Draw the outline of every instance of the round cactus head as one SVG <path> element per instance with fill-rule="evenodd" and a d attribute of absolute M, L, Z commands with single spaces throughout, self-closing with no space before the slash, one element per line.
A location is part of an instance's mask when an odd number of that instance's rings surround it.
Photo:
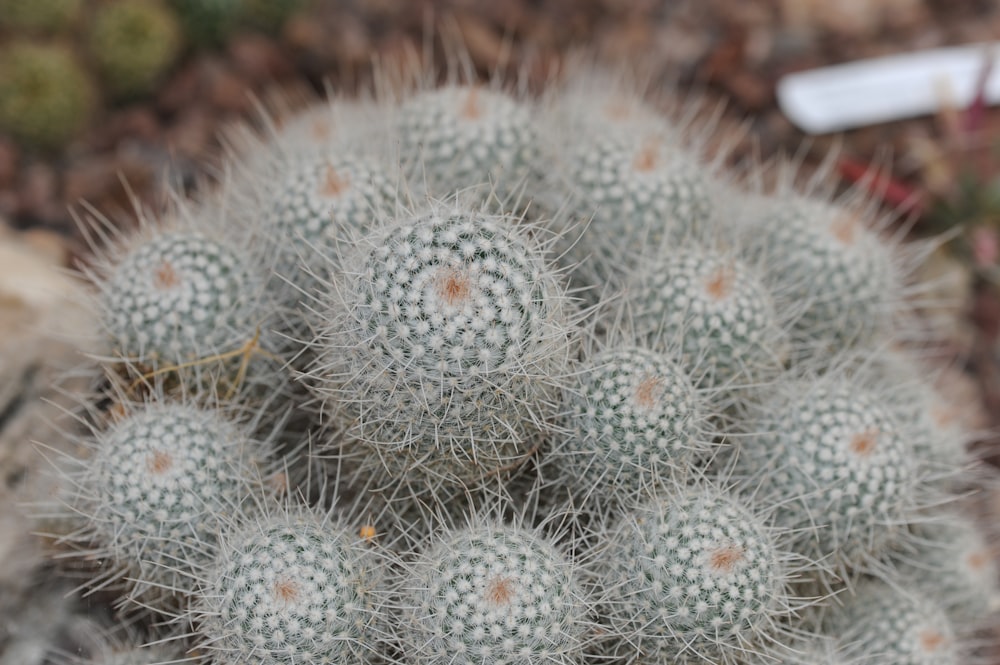
<path fill-rule="evenodd" d="M 476 484 L 519 465 L 538 448 L 540 433 L 553 425 L 558 406 L 559 390 L 569 371 L 572 322 L 563 288 L 545 263 L 542 249 L 512 217 L 442 206 L 393 223 L 359 243 L 357 254 L 338 259 L 346 274 L 343 281 L 327 291 L 334 297 L 316 310 L 325 318 L 315 345 L 319 357 L 310 373 L 314 388 L 344 417 L 350 439 L 358 441 L 381 472 L 431 490 L 441 483 Z"/>
<path fill-rule="evenodd" d="M 615 528 L 609 538 L 610 548 L 604 560 L 607 567 L 605 599 L 612 625 L 635 652 L 699 657 L 711 662 L 735 663 L 744 655 L 762 651 L 772 640 L 780 639 L 782 620 L 790 615 L 792 602 L 787 587 L 792 556 L 779 549 L 775 532 L 762 517 L 740 504 L 739 499 L 711 486 L 681 488 L 642 504 Z"/>
<path fill-rule="evenodd" d="M 748 427 L 754 434 L 741 441 L 736 472 L 750 479 L 762 500 L 777 505 L 776 520 L 796 534 L 796 549 L 829 572 L 849 580 L 881 559 L 896 537 L 904 536 L 904 526 L 920 503 L 917 469 L 904 431 L 884 403 L 884 399 L 848 374 L 835 372 L 820 378 L 785 378 L 775 384 L 773 397 L 760 407 L 759 415 Z"/>
<path fill-rule="evenodd" d="M 772 296 L 753 267 L 724 251 L 701 248 L 691 245 L 647 262 L 635 270 L 624 301 L 633 314 L 632 327 L 654 348 L 679 348 L 683 366 L 702 386 L 735 389 L 751 387 L 773 377 L 780 369 L 787 353 L 787 337 L 777 313 Z"/>
<path fill-rule="evenodd" d="M 78 490 L 72 501 L 73 510 L 90 522 L 85 534 L 107 552 L 111 564 L 127 571 L 137 584 L 136 593 L 192 591 L 198 571 L 211 560 L 219 528 L 228 516 L 239 514 L 248 497 L 262 493 L 261 472 L 271 445 L 252 440 L 238 423 L 221 411 L 181 403 L 153 402 L 134 406 L 108 428 L 95 434 L 90 456 L 79 462 L 80 470 L 72 475 Z"/>
<path fill-rule="evenodd" d="M 837 637 L 845 660 L 873 658 L 902 665 L 956 665 L 963 661 L 960 657 L 960 642 L 956 639 L 955 630 L 945 613 L 932 600 L 921 595 L 902 591 L 895 586 L 883 582 L 869 581 L 860 587 L 854 595 L 842 601 L 843 605 L 831 612 L 824 627 L 827 633 Z"/>
<path fill-rule="evenodd" d="M 576 492 L 597 501 L 626 502 L 630 499 L 683 479 L 693 471 L 697 458 L 709 455 L 714 446 L 707 422 L 709 410 L 705 399 L 695 388 L 686 372 L 667 355 L 638 347 L 607 348 L 590 357 L 576 375 L 573 386 L 568 390 L 565 423 L 566 432 L 549 455 L 563 480 Z"/>
<path fill-rule="evenodd" d="M 221 396 L 273 394 L 286 380 L 283 360 L 276 355 L 280 345 L 271 330 L 274 310 L 264 289 L 267 278 L 257 260 L 238 246 L 207 230 L 179 223 L 173 226 L 148 224 L 141 232 L 113 247 L 87 275 L 96 286 L 101 321 L 116 358 L 126 360 L 125 367 L 138 371 L 140 380 L 171 376 L 188 389 L 210 388 Z"/>
<path fill-rule="evenodd" d="M 88 38 L 89 51 L 110 89 L 117 95 L 127 96 L 147 92 L 173 63 L 179 54 L 181 43 L 181 32 L 176 18 L 170 10 L 155 0 L 125 1 L 100 6 L 93 17 Z"/>
<path fill-rule="evenodd" d="M 220 664 L 283 665 L 346 662 L 360 663 L 379 662 L 381 653 L 387 652 L 380 611 L 384 599 L 382 563 L 362 534 L 307 510 L 290 510 L 234 527 L 224 534 L 216 562 L 205 578 L 193 613 L 204 649 Z"/>
<path fill-rule="evenodd" d="M 60 147 L 80 132 L 87 122 L 94 106 L 95 94 L 92 82 L 69 50 L 55 45 L 9 42 L 0 49 L 0 133 L 7 133 L 28 146 L 51 149 Z"/>
<path fill-rule="evenodd" d="M 512 200 L 538 162 L 538 135 L 529 109 L 502 92 L 479 87 L 455 85 L 421 92 L 404 102 L 399 109 L 396 129 L 401 145 L 401 157 L 411 173 L 411 184 L 418 191 L 426 190 L 431 196 L 444 197 L 466 189 L 491 185 L 501 199 Z"/>
<path fill-rule="evenodd" d="M 576 567 L 554 544 L 528 530 L 512 526 L 481 524 L 443 532 L 433 537 L 416 560 L 409 564 L 400 584 L 403 607 L 400 636 L 404 651 L 412 661 L 421 665 L 446 661 L 466 665 L 530 665 L 568 665 L 579 661 L 591 627 L 588 617 L 590 608 Z"/>
<path fill-rule="evenodd" d="M 767 198 L 755 221 L 748 225 L 748 251 L 766 267 L 768 280 L 795 314 L 792 330 L 797 346 L 809 357 L 817 352 L 844 349 L 868 343 L 890 332 L 890 324 L 901 311 L 904 275 L 900 258 L 894 254 L 894 248 L 870 227 L 868 210 L 802 196 L 776 195 Z"/>

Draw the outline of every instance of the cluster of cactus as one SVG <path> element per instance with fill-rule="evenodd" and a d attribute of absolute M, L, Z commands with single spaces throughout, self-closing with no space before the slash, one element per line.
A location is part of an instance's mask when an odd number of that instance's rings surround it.
<path fill-rule="evenodd" d="M 143 210 L 139 232 L 108 234 L 108 220 L 94 219 L 95 256 L 86 269 L 107 348 L 93 363 L 95 394 L 83 399 L 71 454 L 56 464 L 65 479 L 61 520 L 46 519 L 64 558 L 79 560 L 92 594 L 112 592 L 119 611 L 149 624 L 149 643 L 174 648 L 177 662 L 276 664 L 354 662 L 506 664 L 641 663 L 955 663 L 978 656 L 1000 590 L 987 536 L 968 513 L 967 495 L 990 487 L 993 475 L 965 452 L 970 434 L 954 422 L 921 352 L 934 334 L 919 317 L 914 268 L 924 249 L 890 237 L 888 221 L 857 192 L 836 198 L 781 174 L 773 190 L 758 186 L 761 164 L 727 170 L 703 152 L 708 129 L 671 121 L 655 98 L 580 66 L 536 99 L 509 85 L 450 79 L 439 88 L 420 73 L 386 77 L 368 100 L 334 99 L 231 131 L 227 165 L 215 189 L 154 214 Z"/>
<path fill-rule="evenodd" d="M 220 3 L 153 0 L 0 0 L 0 79 L 0 133 L 6 133 L 26 145 L 46 149 L 60 148 L 76 136 L 86 125 L 102 92 L 115 101 L 132 99 L 150 92 L 178 61 L 185 41 L 200 46 L 226 38 L 236 27 L 251 25 L 272 29 L 303 4 L 294 0 L 278 2 L 228 1 Z M 203 16 L 207 7 L 218 4 L 222 13 L 212 21 Z"/>

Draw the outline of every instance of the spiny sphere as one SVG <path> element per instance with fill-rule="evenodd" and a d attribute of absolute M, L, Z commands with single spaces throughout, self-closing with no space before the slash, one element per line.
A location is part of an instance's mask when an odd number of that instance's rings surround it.
<path fill-rule="evenodd" d="M 929 599 L 919 595 L 901 592 L 898 588 L 884 582 L 868 581 L 853 596 L 842 600 L 843 605 L 835 610 L 826 629 L 838 638 L 842 646 L 843 660 L 849 662 L 883 662 L 895 665 L 956 665 L 960 662 L 953 626 L 942 610 Z"/>
<path fill-rule="evenodd" d="M 254 443 L 220 412 L 176 403 L 149 404 L 125 417 L 97 437 L 95 454 L 79 482 L 81 495 L 74 508 L 92 519 L 97 540 L 106 545 L 115 561 L 140 564 L 139 581 L 165 584 L 171 588 L 188 588 L 193 584 L 191 573 L 206 562 L 225 514 L 230 516 L 259 485 L 257 464 L 267 449 Z"/>
<path fill-rule="evenodd" d="M 687 374 L 666 355 L 637 347 L 601 351 L 586 362 L 568 395 L 567 438 L 551 452 L 566 483 L 600 500 L 616 497 L 621 500 L 652 490 L 666 482 L 682 479 L 694 465 L 695 458 L 712 450 L 711 435 L 705 429 L 706 405 L 695 389 Z"/>
<path fill-rule="evenodd" d="M 887 330 L 901 286 L 891 251 L 875 233 L 866 227 L 859 213 L 822 201 L 794 198 L 775 200 L 750 228 L 755 240 L 750 247 L 762 260 L 772 280 L 795 310 L 806 306 L 794 323 L 794 332 L 798 342 L 808 348 L 830 346 L 840 348 L 868 342 Z"/>
<path fill-rule="evenodd" d="M 325 263 L 338 236 L 348 230 L 367 231 L 375 220 L 395 212 L 397 189 L 385 174 L 385 169 L 370 161 L 348 156 L 331 155 L 290 158 L 277 187 L 270 189 L 268 197 L 271 208 L 267 232 L 273 233 L 276 247 L 279 254 L 277 269 L 278 274 L 302 287 L 303 270 L 321 273 L 327 268 Z"/>
<path fill-rule="evenodd" d="M 644 504 L 610 536 L 611 548 L 603 560 L 608 564 L 606 602 L 613 626 L 639 652 L 653 654 L 689 655 L 713 662 L 733 663 L 746 653 L 756 651 L 773 639 L 779 619 L 787 614 L 788 602 L 784 556 L 777 548 L 771 530 L 761 518 L 719 489 L 707 486 L 682 488 Z"/>
<path fill-rule="evenodd" d="M 445 534 L 412 564 L 403 582 L 406 606 L 400 632 L 406 654 L 415 664 L 448 663 L 455 665 L 568 665 L 579 661 L 590 625 L 587 620 L 588 605 L 572 564 L 556 547 L 531 532 L 511 526 L 477 526 Z"/>
<path fill-rule="evenodd" d="M 330 406 L 345 408 L 351 434 L 369 448 L 392 476 L 412 479 L 432 490 L 437 482 L 472 483 L 517 463 L 536 447 L 540 428 L 556 416 L 559 377 L 567 375 L 569 341 L 564 296 L 558 281 L 545 265 L 543 254 L 509 217 L 446 209 L 405 220 L 365 244 L 359 263 L 344 266 L 350 283 L 333 290 L 347 298 L 330 306 L 341 315 L 317 343 L 323 351 L 312 373 L 317 390 L 333 399 Z"/>
<path fill-rule="evenodd" d="M 863 567 L 881 555 L 916 504 L 917 477 L 911 447 L 880 398 L 848 378 L 835 376 L 815 381 L 788 382 L 772 402 L 763 408 L 761 417 L 748 427 L 757 434 L 743 440 L 738 459 L 738 471 L 755 480 L 760 498 L 777 505 L 777 522 L 799 534 L 796 538 L 798 552 L 843 574 L 844 568 Z"/>
<path fill-rule="evenodd" d="M 574 143 L 568 156 L 560 161 L 559 175 L 564 179 L 576 198 L 571 210 L 575 218 L 589 221 L 588 225 L 576 234 L 571 229 L 567 234 L 574 243 L 570 256 L 581 264 L 579 269 L 596 272 L 593 279 L 605 280 L 637 257 L 661 252 L 707 220 L 712 211 L 703 170 L 695 167 L 696 159 L 663 135 L 649 133 L 633 135 L 617 134 L 573 137 Z"/>
<path fill-rule="evenodd" d="M 129 250 L 112 269 L 110 276 L 101 286 L 105 325 L 121 353 L 145 361 L 183 363 L 237 348 L 253 338 L 259 316 L 254 298 L 259 296 L 260 279 L 234 250 L 197 232 L 166 231 L 140 242 Z"/>
<path fill-rule="evenodd" d="M 382 575 L 380 565 L 361 538 L 341 527 L 307 514 L 267 518 L 261 523 L 249 523 L 224 538 L 214 573 L 208 579 L 195 612 L 199 617 L 204 645 L 220 665 L 302 665 L 341 663 L 363 663 L 379 660 L 377 655 L 384 647 L 378 640 L 379 587 Z"/>
<path fill-rule="evenodd" d="M 947 514 L 940 520 L 912 527 L 917 537 L 915 551 L 901 554 L 898 565 L 900 575 L 908 582 L 907 587 L 919 589 L 929 597 L 937 600 L 956 624 L 980 626 L 1000 608 L 1000 578 L 993 554 L 994 550 L 988 543 L 974 521 L 961 514 Z"/>
<path fill-rule="evenodd" d="M 538 136 L 530 110 L 504 93 L 474 86 L 448 86 L 421 92 L 402 104 L 397 121 L 402 160 L 411 170 L 411 186 L 423 188 L 424 183 L 432 196 L 448 196 L 467 188 L 493 184 L 502 198 L 513 195 L 539 162 Z"/>
<path fill-rule="evenodd" d="M 640 268 L 633 277 L 634 285 L 626 296 L 626 303 L 633 314 L 633 327 L 656 348 L 679 349 L 683 367 L 703 386 L 746 387 L 769 377 L 779 369 L 786 350 L 784 333 L 778 323 L 774 304 L 770 294 L 750 267 L 725 253 L 693 247 L 682 248 Z"/>

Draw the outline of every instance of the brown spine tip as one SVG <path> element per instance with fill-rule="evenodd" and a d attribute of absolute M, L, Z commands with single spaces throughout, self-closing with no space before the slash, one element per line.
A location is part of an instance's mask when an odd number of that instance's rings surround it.
<path fill-rule="evenodd" d="M 276 581 L 273 588 L 274 596 L 278 599 L 285 603 L 289 603 L 293 602 L 298 598 L 299 592 L 297 585 L 291 580 L 284 578 Z"/>
<path fill-rule="evenodd" d="M 849 447 L 852 452 L 862 457 L 867 457 L 876 449 L 879 433 L 877 430 L 868 430 L 857 434 L 852 437 Z"/>
<path fill-rule="evenodd" d="M 323 182 L 321 186 L 321 194 L 326 196 L 333 197 L 339 196 L 343 192 L 349 188 L 350 182 L 345 176 L 341 176 L 333 167 L 328 165 Z"/>
<path fill-rule="evenodd" d="M 942 633 L 935 629 L 930 628 L 921 632 L 919 636 L 919 641 L 921 649 L 926 652 L 935 652 L 942 648 L 947 642 L 947 638 Z"/>
<path fill-rule="evenodd" d="M 178 285 L 180 280 L 175 269 L 171 263 L 167 261 L 163 261 L 156 269 L 153 276 L 153 282 L 156 289 L 163 290 L 168 290 Z"/>
<path fill-rule="evenodd" d="M 831 232 L 836 239 L 845 245 L 851 245 L 854 243 L 858 229 L 860 225 L 860 220 L 857 215 L 847 213 L 843 213 L 833 220 L 830 226 Z"/>
<path fill-rule="evenodd" d="M 470 120 L 476 120 L 482 115 L 482 111 L 480 103 L 478 88 L 472 88 L 466 96 L 460 111 L 460 116 L 465 119 Z"/>
<path fill-rule="evenodd" d="M 706 283 L 706 293 L 714 300 L 719 301 L 724 299 L 729 295 L 735 275 L 731 266 L 723 266 L 714 272 L 708 279 Z"/>
<path fill-rule="evenodd" d="M 173 466 L 173 459 L 169 454 L 158 450 L 154 450 L 147 459 L 147 467 L 150 472 L 157 475 L 165 473 Z"/>
<path fill-rule="evenodd" d="M 488 602 L 495 605 L 504 605 L 509 604 L 514 594 L 514 583 L 510 578 L 498 577 L 489 581 L 485 590 L 485 597 Z"/>
<path fill-rule="evenodd" d="M 645 376 L 636 388 L 635 399 L 636 403 L 640 406 L 648 409 L 655 406 L 662 392 L 662 381 L 659 377 L 653 376 Z"/>
<path fill-rule="evenodd" d="M 456 306 L 464 302 L 469 298 L 471 291 L 471 285 L 469 277 L 462 271 L 455 269 L 447 269 L 437 276 L 436 284 L 438 297 L 451 306 Z"/>
<path fill-rule="evenodd" d="M 739 562 L 743 560 L 744 556 L 743 550 L 737 546 L 733 545 L 727 545 L 717 549 L 711 553 L 709 560 L 709 565 L 712 571 L 716 573 L 725 574 L 731 573 Z"/>

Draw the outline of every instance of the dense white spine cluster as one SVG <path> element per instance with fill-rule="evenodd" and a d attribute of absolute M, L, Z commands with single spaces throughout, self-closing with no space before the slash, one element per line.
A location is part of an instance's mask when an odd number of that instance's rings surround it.
<path fill-rule="evenodd" d="M 310 512 L 277 515 L 236 527 L 224 535 L 216 561 L 204 580 L 193 614 L 199 627 L 199 639 L 218 665 L 308 665 L 345 662 L 366 663 L 381 660 L 380 604 L 385 602 L 382 565 L 361 536 Z"/>
<path fill-rule="evenodd" d="M 73 510 L 87 519 L 92 526 L 73 538 L 86 542 L 93 540 L 114 568 L 122 568 L 137 585 L 136 593 L 154 592 L 169 593 L 191 593 L 198 571 L 212 559 L 219 529 L 230 516 L 242 511 L 248 498 L 262 493 L 262 466 L 271 452 L 266 444 L 255 441 L 222 411 L 177 403 L 141 403 L 104 431 L 96 432 L 93 440 L 85 443 L 93 451 L 71 478 L 77 491 L 71 502 Z"/>
<path fill-rule="evenodd" d="M 863 386 L 845 376 L 832 375 L 818 379 L 788 380 L 779 393 L 761 407 L 759 416 L 748 428 L 754 434 L 742 441 L 736 471 L 756 485 L 755 494 L 776 506 L 776 521 L 796 534 L 797 547 L 803 555 L 840 575 L 850 575 L 849 570 L 870 568 L 884 554 L 911 518 L 919 504 L 917 467 L 910 446 L 898 424 L 877 395 L 865 391 Z"/>
<path fill-rule="evenodd" d="M 694 467 L 699 456 L 707 456 L 714 447 L 706 421 L 710 408 L 705 398 L 698 393 L 686 372 L 665 354 L 637 347 L 607 349 L 591 357 L 581 367 L 567 398 L 566 441 L 552 452 L 552 457 L 565 483 L 584 496 L 588 495 L 596 501 L 627 500 L 685 478 Z"/>
<path fill-rule="evenodd" d="M 591 631 L 590 607 L 579 569 L 557 546 L 529 530 L 507 525 L 484 524 L 446 531 L 434 537 L 415 561 L 408 564 L 400 583 L 402 619 L 399 635 L 408 661 L 419 665 L 446 662 L 464 665 L 568 665 L 579 662 Z"/>
<path fill-rule="evenodd" d="M 316 313 L 329 319 L 321 323 L 318 360 L 309 373 L 312 385 L 344 422 L 349 434 L 391 478 L 416 477 L 433 490 L 440 483 L 475 485 L 490 476 L 518 465 L 534 451 L 560 408 L 558 387 L 568 371 L 571 349 L 572 320 L 564 289 L 545 263 L 543 251 L 511 217 L 442 206 L 422 215 L 404 219 L 359 244 L 359 252 L 343 259 L 345 276 L 330 293 L 336 297 L 321 304 Z"/>
<path fill-rule="evenodd" d="M 609 542 L 605 560 L 605 598 L 614 630 L 626 639 L 625 649 L 635 649 L 638 653 L 679 654 L 721 663 L 736 663 L 744 653 L 762 653 L 781 631 L 780 622 L 791 613 L 791 597 L 787 586 L 790 575 L 790 555 L 779 549 L 776 533 L 762 517 L 739 505 L 739 500 L 712 486 L 679 489 L 642 505 L 616 529 Z"/>
<path fill-rule="evenodd" d="M 742 182 L 703 156 L 709 130 L 667 120 L 636 88 L 580 68 L 533 100 L 524 85 L 472 85 L 453 77 L 443 86 L 394 88 L 390 72 L 364 101 L 339 99 L 298 112 L 277 110 L 258 135 L 244 127 L 227 135 L 231 152 L 216 191 L 195 202 L 177 193 L 173 209 L 100 252 L 90 271 L 110 351 L 96 361 L 95 395 L 82 411 L 79 459 L 58 460 L 69 482 L 58 489 L 81 526 L 58 544 L 77 547 L 77 561 L 108 561 L 86 585 L 98 596 L 106 580 L 128 574 L 140 584 L 117 602 L 197 665 L 294 665 L 371 662 L 472 665 L 653 665 L 957 663 L 973 639 L 943 618 L 978 628 L 992 619 L 998 583 L 970 523 L 945 524 L 939 508 L 996 476 L 965 453 L 968 439 L 922 372 L 897 371 L 891 350 L 927 337 L 910 298 L 912 257 L 859 194 L 836 200 L 782 181 L 771 191 L 753 165 Z M 106 219 L 93 225 L 95 243 L 108 238 Z"/>

